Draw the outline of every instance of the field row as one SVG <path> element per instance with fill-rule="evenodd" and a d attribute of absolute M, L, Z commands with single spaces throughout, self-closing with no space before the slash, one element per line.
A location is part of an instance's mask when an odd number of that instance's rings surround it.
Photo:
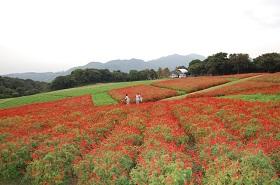
<path fill-rule="evenodd" d="M 82 97 L 70 98 L 53 102 L 30 105 L 0 111 L 0 178 L 1 183 L 16 182 L 26 184 L 220 184 L 279 184 L 280 166 L 280 103 L 268 103 L 246 102 L 239 100 L 205 98 L 185 99 L 181 101 L 156 102 L 130 106 L 118 105 L 96 107 L 92 104 L 91 95 Z"/>
<path fill-rule="evenodd" d="M 272 74 L 265 74 L 256 78 L 251 79 L 243 82 L 237 83 L 233 85 L 226 86 L 222 88 L 216 89 L 210 91 L 199 93 L 192 94 L 192 95 L 188 97 L 211 97 L 216 96 L 237 95 L 252 95 L 256 94 L 273 95 L 279 95 L 280 93 L 280 73 L 276 73 Z"/>

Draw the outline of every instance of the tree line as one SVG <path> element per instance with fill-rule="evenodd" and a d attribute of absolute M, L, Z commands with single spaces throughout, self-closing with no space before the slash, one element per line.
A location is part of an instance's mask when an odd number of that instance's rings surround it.
<path fill-rule="evenodd" d="M 114 71 L 112 72 L 107 69 L 76 69 L 66 76 L 60 76 L 56 78 L 50 83 L 33 81 L 29 79 L 25 80 L 16 78 L 4 77 L 0 77 L 0 98 L 8 98 L 29 95 L 54 90 L 63 89 L 97 83 L 134 81 L 141 80 L 150 80 L 169 77 L 171 71 L 167 68 L 160 68 L 156 71 L 152 69 L 141 70 L 143 71 L 132 70 L 127 73 L 119 71 Z M 280 72 L 280 53 L 267 53 L 252 59 L 250 58 L 248 54 L 229 54 L 222 52 L 209 56 L 204 60 L 192 60 L 187 68 L 190 75 L 198 76 L 201 75 L 217 75 L 234 74 L 256 72 Z M 179 68 L 184 68 L 184 66 L 180 66 Z"/>
<path fill-rule="evenodd" d="M 199 75 L 216 75 L 235 74 L 255 72 L 280 72 L 280 53 L 267 53 L 257 57 L 253 59 L 250 58 L 248 54 L 229 54 L 221 52 L 207 57 L 204 61 L 198 60 L 194 60 L 189 63 L 188 71 L 192 75 L 198 76 Z"/>
<path fill-rule="evenodd" d="M 152 69 L 148 69 L 139 71 L 135 70 L 130 70 L 129 73 L 125 73 L 120 71 L 114 71 L 112 72 L 107 69 L 77 69 L 71 72 L 71 74 L 66 76 L 60 76 L 54 79 L 50 85 L 50 88 L 53 90 L 63 89 L 68 88 L 98 83 L 115 82 L 137 81 L 142 80 L 151 80 L 155 79 L 168 77 L 170 74 L 170 72 L 168 68 L 163 69 L 159 67 L 158 71 L 156 71 Z"/>
<path fill-rule="evenodd" d="M 7 98 L 23 96 L 30 95 L 42 92 L 45 92 L 49 90 L 49 84 L 45 82 L 41 82 L 35 81 L 29 79 L 25 80 L 16 78 L 5 77 L 1 77 L 0 75 L 0 98 Z"/>
<path fill-rule="evenodd" d="M 9 98 L 22 96 L 31 95 L 43 92 L 46 92 L 54 90 L 63 89 L 97 83 L 116 82 L 134 81 L 143 80 L 151 80 L 161 78 L 165 78 L 169 76 L 170 72 L 168 68 L 159 68 L 157 71 L 148 69 L 140 71 L 135 70 L 131 70 L 128 74 L 120 71 L 115 71 L 111 72 L 107 69 L 77 69 L 72 71 L 70 75 L 57 77 L 50 83 L 34 81 L 30 79 L 25 80 L 17 78 L 5 77 L 0 76 L 0 99 L 5 98 Z"/>

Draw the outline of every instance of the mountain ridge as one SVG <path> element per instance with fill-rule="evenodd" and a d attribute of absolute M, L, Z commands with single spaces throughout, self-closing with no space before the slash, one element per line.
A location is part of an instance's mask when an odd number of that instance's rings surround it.
<path fill-rule="evenodd" d="M 123 72 L 129 72 L 129 70 L 137 70 L 152 69 L 157 70 L 159 67 L 164 68 L 168 68 L 173 71 L 177 66 L 188 65 L 188 63 L 195 59 L 200 59 L 202 60 L 206 58 L 202 55 L 196 54 L 191 54 L 185 55 L 173 54 L 171 55 L 165 56 L 155 59 L 147 61 L 135 58 L 127 59 L 121 59 L 111 60 L 107 62 L 103 63 L 99 62 L 89 62 L 88 64 L 71 68 L 65 71 L 57 72 L 33 72 L 17 73 L 13 73 L 2 76 L 24 79 L 31 79 L 37 81 L 50 82 L 58 76 L 64 76 L 70 74 L 73 70 L 78 69 L 94 68 L 99 69 L 109 69 L 110 71 L 119 70 Z"/>

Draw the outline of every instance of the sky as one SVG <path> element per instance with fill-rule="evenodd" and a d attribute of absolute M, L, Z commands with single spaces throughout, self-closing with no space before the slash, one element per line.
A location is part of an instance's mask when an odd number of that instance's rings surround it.
<path fill-rule="evenodd" d="M 149 60 L 176 53 L 184 55 L 191 53 L 195 53 L 207 56 L 221 51 L 229 53 L 248 53 L 252 58 L 267 52 L 280 52 L 280 0 L 274 0 L 87 0 L 0 0 L 0 74 L 23 72 L 30 72 L 63 71 L 75 66 L 84 65 L 93 61 L 104 62 L 115 59 L 124 59 L 137 58 L 145 60 Z"/>

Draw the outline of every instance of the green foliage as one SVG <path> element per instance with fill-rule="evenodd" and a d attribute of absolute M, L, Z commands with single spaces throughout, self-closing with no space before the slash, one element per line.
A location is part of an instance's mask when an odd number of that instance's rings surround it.
<path fill-rule="evenodd" d="M 39 82 L 28 79 L 29 80 L 17 79 L 19 78 L 2 77 L 0 75 L 0 99 L 3 98 L 8 98 L 22 96 L 30 95 L 42 92 L 48 91 L 49 89 L 49 84 L 44 82 Z"/>
<path fill-rule="evenodd" d="M 249 140 L 251 138 L 255 136 L 259 128 L 259 126 L 255 124 L 248 124 L 250 125 L 246 125 L 246 128 L 245 126 L 243 136 L 245 140 Z"/>
<path fill-rule="evenodd" d="M 218 53 L 208 57 L 209 58 L 205 59 L 206 63 L 205 68 L 206 66 L 207 74 L 217 75 L 226 74 L 230 73 L 229 72 L 228 70 L 229 68 L 229 64 L 227 56 L 229 54 L 220 52 L 221 53 Z"/>
<path fill-rule="evenodd" d="M 189 65 L 188 69 L 189 73 L 196 76 L 197 75 L 202 75 L 206 73 L 206 67 L 205 69 L 206 62 L 198 60 L 194 60 L 190 62 Z"/>
<path fill-rule="evenodd" d="M 64 76 L 60 76 L 54 79 L 52 83 L 51 84 L 51 89 L 56 90 L 60 89 L 64 89 L 90 84 L 109 82 L 132 81 L 157 79 L 158 77 L 157 73 L 152 69 L 150 70 L 144 70 L 140 71 L 132 70 L 128 73 L 129 74 L 118 71 L 111 72 L 107 69 L 77 69 L 73 71 L 72 71 L 70 75 Z"/>
<path fill-rule="evenodd" d="M 158 155 L 157 153 L 157 160 L 153 161 L 153 167 L 149 166 L 139 166 L 131 171 L 130 176 L 134 184 L 144 185 L 145 184 L 164 185 L 168 184 L 181 185 L 185 184 L 191 180 L 192 175 L 192 171 L 189 167 L 189 169 L 185 169 L 183 168 L 184 166 L 183 162 L 175 161 L 171 161 L 167 155 Z"/>
<path fill-rule="evenodd" d="M 232 67 L 232 72 L 235 73 L 239 74 L 240 73 L 244 73 L 249 72 L 249 71 L 251 64 L 249 57 L 249 55 L 247 54 L 230 54 L 229 57 L 229 63 L 233 68 Z"/>
<path fill-rule="evenodd" d="M 169 69 L 170 68 L 164 68 L 163 70 L 160 66 L 160 68 L 158 68 L 157 74 L 158 78 L 168 78 L 169 77 L 171 73 Z"/>
<path fill-rule="evenodd" d="M 233 95 L 221 97 L 223 98 L 240 99 L 247 101 L 258 101 L 263 102 L 276 101 L 280 101 L 280 94 L 272 94 L 274 95 L 266 94 L 253 94 L 249 95 Z"/>
<path fill-rule="evenodd" d="M 26 177 L 27 181 L 31 182 L 31 184 L 69 184 L 73 177 L 73 167 L 72 163 L 75 158 L 75 156 L 79 155 L 79 149 L 75 146 L 71 144 L 70 144 L 59 147 L 58 147 L 52 152 L 47 153 L 44 157 L 33 161 L 28 165 L 27 170 Z"/>
<path fill-rule="evenodd" d="M 254 63 L 256 64 L 257 70 L 264 72 L 275 72 L 280 71 L 280 54 L 278 53 L 266 53 L 254 59 Z"/>
<path fill-rule="evenodd" d="M 1 150 L 0 157 L 0 179 L 5 180 L 10 180 L 19 179 L 23 177 L 25 171 L 27 166 L 27 162 L 31 160 L 31 149 L 30 147 L 25 145 L 26 144 L 20 144 L 16 145 L 12 143 L 7 143 L 4 145 L 6 145 L 5 149 Z"/>
<path fill-rule="evenodd" d="M 135 166 L 135 161 L 130 157 L 118 151 L 108 151 L 100 158 L 95 156 L 87 155 L 86 158 L 75 165 L 75 173 L 79 178 L 77 183 L 82 185 L 93 184 L 120 184 L 124 185 L 126 184 L 130 184 L 130 180 L 128 176 L 129 171 Z M 98 178 L 90 178 L 93 176 Z"/>
<path fill-rule="evenodd" d="M 120 158 L 119 162 L 121 166 L 122 167 L 126 170 L 128 171 L 135 166 L 135 162 L 127 155 L 124 155 L 124 156 Z"/>
<path fill-rule="evenodd" d="M 257 154 L 245 154 L 238 160 L 232 160 L 225 156 L 221 156 L 216 160 L 211 163 L 206 171 L 204 179 L 203 178 L 204 184 L 238 184 L 247 185 L 256 184 L 260 185 L 265 184 L 273 184 L 275 185 L 280 182 L 278 181 L 276 173 L 271 163 L 270 159 L 261 152 Z"/>
<path fill-rule="evenodd" d="M 157 125 L 159 126 L 155 126 L 151 128 L 151 132 L 158 135 L 162 135 L 163 137 L 166 141 L 170 142 L 174 140 L 174 138 L 171 132 L 171 128 L 166 125 Z"/>
<path fill-rule="evenodd" d="M 91 155 L 86 155 L 84 159 L 85 160 L 80 161 L 78 164 L 74 165 L 74 170 L 75 174 L 79 177 L 78 182 L 78 184 L 88 184 L 88 181 L 95 168 L 95 166 L 93 160 L 93 156 Z"/>
<path fill-rule="evenodd" d="M 243 54 L 241 53 L 237 54 L 233 54 L 227 55 L 229 54 L 220 52 L 208 57 L 203 61 L 197 60 L 193 60 L 189 65 L 188 69 L 191 75 L 203 75 L 208 74 L 213 75 L 234 74 L 254 72 L 275 72 L 280 71 L 280 53 L 267 53 L 260 56 L 251 61 L 248 54 Z"/>

